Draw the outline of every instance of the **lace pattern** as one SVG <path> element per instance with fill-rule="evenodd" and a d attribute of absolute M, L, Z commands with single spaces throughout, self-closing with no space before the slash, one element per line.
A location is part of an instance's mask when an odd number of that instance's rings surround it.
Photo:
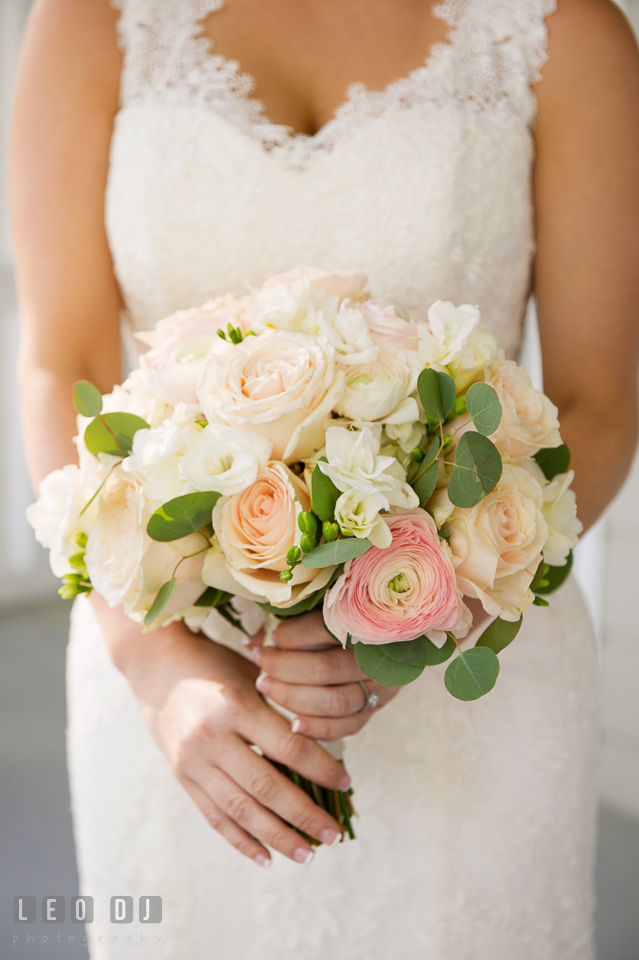
<path fill-rule="evenodd" d="M 122 105 L 152 100 L 178 106 L 197 106 L 215 110 L 228 121 L 261 144 L 264 149 L 285 154 L 293 167 L 306 167 L 315 153 L 330 151 L 356 128 L 380 116 L 428 103 L 441 104 L 456 101 L 470 109 L 503 109 L 513 111 L 532 124 L 536 104 L 531 85 L 540 78 L 540 70 L 546 58 L 546 17 L 556 8 L 553 0 L 442 0 L 433 12 L 451 27 L 447 42 L 434 43 L 423 65 L 377 92 L 360 83 L 352 84 L 336 114 L 314 136 L 292 132 L 289 127 L 270 122 L 263 104 L 251 96 L 255 84 L 238 63 L 214 52 L 214 45 L 202 32 L 202 21 L 223 6 L 226 0 L 111 0 L 121 11 L 119 34 L 125 57 L 121 90 Z"/>

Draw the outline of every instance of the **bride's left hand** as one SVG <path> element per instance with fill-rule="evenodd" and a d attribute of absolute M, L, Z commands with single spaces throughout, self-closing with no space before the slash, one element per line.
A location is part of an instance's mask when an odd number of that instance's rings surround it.
<path fill-rule="evenodd" d="M 277 628 L 274 638 L 276 646 L 263 646 L 264 635 L 262 631 L 252 638 L 249 650 L 262 671 L 256 685 L 262 694 L 296 714 L 296 718 L 292 723 L 294 731 L 314 739 L 334 740 L 357 733 L 368 722 L 370 718 L 395 697 L 401 688 L 383 686 L 367 678 L 358 666 L 353 649 L 344 649 L 339 645 L 323 650 L 304 650 L 309 647 L 325 645 L 333 640 L 324 628 L 321 611 L 314 611 L 282 622 Z M 365 708 L 366 696 L 358 681 L 364 681 L 370 692 L 379 695 L 379 705 L 374 708 Z"/>

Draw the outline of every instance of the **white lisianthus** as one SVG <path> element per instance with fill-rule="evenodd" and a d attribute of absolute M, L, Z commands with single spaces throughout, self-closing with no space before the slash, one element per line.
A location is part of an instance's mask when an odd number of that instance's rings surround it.
<path fill-rule="evenodd" d="M 365 319 L 360 310 L 347 300 L 342 302 L 337 311 L 327 302 L 317 315 L 318 333 L 326 338 L 335 348 L 338 361 L 342 364 L 368 364 L 377 359 L 379 348 L 374 342 Z"/>
<path fill-rule="evenodd" d="M 410 454 L 415 447 L 421 442 L 426 431 L 426 426 L 417 420 L 416 422 L 402 423 L 396 424 L 387 422 L 384 427 L 385 433 L 388 440 L 397 444 L 403 453 Z"/>
<path fill-rule="evenodd" d="M 370 363 L 347 368 L 343 395 L 336 405 L 336 410 L 341 416 L 359 422 L 389 421 L 403 423 L 414 422 L 419 419 L 419 411 L 416 400 L 411 395 L 416 389 L 417 379 L 422 367 L 415 353 L 402 350 L 388 349 L 381 354 L 378 359 Z"/>
<path fill-rule="evenodd" d="M 186 484 L 180 473 L 180 463 L 185 450 L 184 443 L 183 429 L 179 423 L 168 421 L 157 428 L 139 430 L 134 434 L 131 455 L 122 461 L 122 471 L 131 475 L 141 484 L 141 492 L 147 499 L 164 503 L 186 492 Z"/>
<path fill-rule="evenodd" d="M 273 445 L 271 440 L 260 434 L 241 431 L 228 426 L 210 424 L 202 430 L 190 426 L 183 430 L 185 453 L 179 464 L 179 471 L 183 480 L 197 491 L 216 491 L 227 496 L 239 493 L 255 481 L 259 467 L 265 465 L 270 457 Z"/>
<path fill-rule="evenodd" d="M 463 304 L 457 308 L 451 301 L 437 301 L 428 309 L 428 324 L 419 324 L 418 333 L 421 340 L 418 349 L 420 361 L 428 365 L 435 364 L 446 366 L 458 359 L 465 347 L 470 334 L 480 321 L 480 313 L 478 308 L 470 304 Z"/>
<path fill-rule="evenodd" d="M 326 455 L 328 462 L 318 461 L 318 468 L 332 480 L 336 487 L 343 493 L 353 488 L 367 495 L 383 493 L 390 505 L 408 508 L 419 506 L 419 498 L 405 480 L 405 473 L 399 462 L 392 457 L 380 455 L 381 427 L 374 428 L 364 427 L 360 430 L 351 430 L 341 427 L 330 427 L 326 433 Z"/>
<path fill-rule="evenodd" d="M 570 488 L 574 478 L 574 470 L 567 473 L 558 475 L 543 489 L 544 499 L 542 510 L 549 532 L 543 552 L 545 562 L 552 566 L 565 566 L 569 551 L 576 547 L 583 525 L 577 516 L 576 495 Z"/>
<path fill-rule="evenodd" d="M 389 546 L 392 540 L 392 535 L 389 527 L 379 515 L 381 510 L 388 510 L 390 505 L 385 495 L 381 493 L 366 494 L 352 487 L 338 498 L 335 508 L 335 519 L 344 535 L 369 539 L 373 545 L 379 548 L 385 548 Z"/>
<path fill-rule="evenodd" d="M 483 372 L 495 359 L 503 363 L 504 357 L 504 351 L 499 347 L 496 338 L 479 322 L 471 331 L 459 356 L 449 366 L 449 372 L 454 379 L 458 393 L 463 393 L 478 379 L 483 380 Z"/>
<path fill-rule="evenodd" d="M 72 570 L 66 558 L 80 552 L 76 537 L 80 533 L 89 534 L 96 517 L 97 507 L 95 500 L 86 511 L 82 512 L 101 483 L 101 478 L 92 478 L 93 483 L 89 484 L 85 475 L 77 465 L 67 465 L 60 470 L 53 471 L 42 480 L 39 487 L 40 498 L 26 509 L 27 522 L 33 527 L 37 541 L 50 550 L 50 564 L 54 575 L 61 577 Z"/>
<path fill-rule="evenodd" d="M 325 306 L 335 313 L 339 302 L 337 297 L 327 298 L 323 290 L 312 287 L 307 278 L 299 278 L 289 283 L 279 283 L 262 289 L 256 293 L 253 302 L 246 305 L 253 320 L 254 328 L 259 332 L 268 328 L 309 335 L 316 335 L 318 328 L 318 314 Z"/>

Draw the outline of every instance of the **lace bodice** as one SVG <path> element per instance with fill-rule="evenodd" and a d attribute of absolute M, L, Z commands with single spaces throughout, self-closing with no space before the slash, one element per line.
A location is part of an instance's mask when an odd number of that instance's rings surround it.
<path fill-rule="evenodd" d="M 202 20 L 222 6 L 223 0 L 118 0 L 120 38 L 124 53 L 121 101 L 114 132 L 107 197 L 107 228 L 130 323 L 137 329 L 148 327 L 165 315 L 231 289 L 238 293 L 267 274 L 307 262 L 335 269 L 354 265 L 368 270 L 374 290 L 400 302 L 420 318 L 436 298 L 475 302 L 511 356 L 518 350 L 533 251 L 531 172 L 535 102 L 532 86 L 545 59 L 545 17 L 554 7 L 553 0 L 447 0 L 434 11 L 450 26 L 448 42 L 437 43 L 422 66 L 378 92 L 354 84 L 335 116 L 314 136 L 299 135 L 269 121 L 262 106 L 251 97 L 252 82 L 238 64 L 216 54 L 201 30 Z"/>

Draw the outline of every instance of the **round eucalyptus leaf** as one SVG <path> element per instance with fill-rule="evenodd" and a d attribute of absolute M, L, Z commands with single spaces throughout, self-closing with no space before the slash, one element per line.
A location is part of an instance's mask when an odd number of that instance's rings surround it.
<path fill-rule="evenodd" d="M 571 458 L 570 450 L 566 444 L 562 443 L 560 446 L 553 448 L 545 448 L 538 451 L 534 456 L 534 458 L 542 470 L 546 478 L 550 481 L 558 474 L 566 473 L 569 469 Z"/>
<path fill-rule="evenodd" d="M 123 458 L 129 456 L 132 450 L 133 437 L 138 430 L 150 428 L 148 423 L 138 416 L 129 413 L 115 412 L 98 416 L 88 424 L 84 436 L 84 441 L 87 448 L 92 454 L 105 453 Z"/>
<path fill-rule="evenodd" d="M 212 510 L 220 496 L 217 492 L 206 491 L 188 494 L 172 499 L 156 510 L 149 520 L 147 527 L 147 532 L 151 539 L 160 542 L 170 542 L 182 538 L 203 528 L 212 523 Z"/>
<path fill-rule="evenodd" d="M 440 649 L 425 635 L 409 641 L 400 641 L 382 645 L 390 658 L 398 662 L 418 666 L 433 666 L 444 662 L 452 656 L 456 648 L 455 642 L 449 637 Z"/>
<path fill-rule="evenodd" d="M 500 479 L 503 467 L 501 457 L 496 447 L 487 437 L 475 432 L 468 432 L 462 435 L 457 448 L 454 466 L 448 489 L 448 497 L 454 505 L 464 508 L 472 507 L 492 491 Z"/>
<path fill-rule="evenodd" d="M 87 417 L 96 417 L 101 413 L 103 404 L 99 389 L 87 380 L 77 381 L 73 388 L 73 398 L 75 409 L 81 415 Z"/>
<path fill-rule="evenodd" d="M 454 697 L 463 701 L 470 701 L 478 699 L 488 693 L 495 685 L 500 669 L 499 661 L 494 651 L 487 647 L 476 647 L 461 652 L 449 665 L 445 673 L 445 686 Z"/>
<path fill-rule="evenodd" d="M 388 648 L 394 644 L 367 644 L 359 642 L 354 645 L 357 663 L 362 671 L 373 680 L 385 686 L 399 686 L 407 684 L 416 679 L 424 670 L 423 666 L 399 662 L 388 655 Z"/>
<path fill-rule="evenodd" d="M 466 406 L 476 429 L 480 434 L 488 436 L 496 431 L 502 418 L 502 407 L 496 392 L 493 387 L 488 384 L 482 382 L 472 385 L 466 395 Z"/>
<path fill-rule="evenodd" d="M 503 620 L 498 617 L 489 625 L 476 642 L 476 647 L 485 647 L 491 649 L 495 654 L 499 653 L 513 641 L 517 635 L 521 627 L 523 620 L 522 616 L 518 621 L 512 622 Z"/>
<path fill-rule="evenodd" d="M 425 413 L 434 420 L 442 421 L 447 417 L 451 410 L 455 401 L 456 389 L 454 380 L 450 375 L 442 371 L 436 371 L 430 368 L 426 368 L 420 374 L 418 380 L 418 393 Z"/>

